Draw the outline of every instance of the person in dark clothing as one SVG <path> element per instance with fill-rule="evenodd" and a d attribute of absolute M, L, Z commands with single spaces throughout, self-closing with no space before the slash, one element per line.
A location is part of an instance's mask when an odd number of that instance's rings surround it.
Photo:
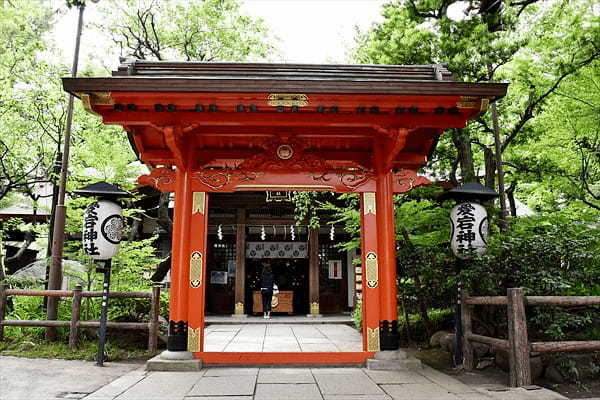
<path fill-rule="evenodd" d="M 265 264 L 263 268 L 262 275 L 261 291 L 264 317 L 266 319 L 270 318 L 272 298 L 273 294 L 274 277 L 271 266 L 269 264 Z"/>

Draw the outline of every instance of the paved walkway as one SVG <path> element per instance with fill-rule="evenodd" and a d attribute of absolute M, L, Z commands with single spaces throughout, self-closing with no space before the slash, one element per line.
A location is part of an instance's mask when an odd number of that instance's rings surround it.
<path fill-rule="evenodd" d="M 353 328 L 343 324 L 320 324 L 302 325 L 280 324 L 263 324 L 237 325 L 210 325 L 205 328 L 205 351 L 244 352 L 281 352 L 362 351 L 362 341 L 360 333 Z"/>
<path fill-rule="evenodd" d="M 377 400 L 381 399 L 428 400 L 565 400 L 562 396 L 545 389 L 528 390 L 522 389 L 509 389 L 498 385 L 484 386 L 474 386 L 466 385 L 451 377 L 427 367 L 414 371 L 372 371 L 360 368 L 206 368 L 199 372 L 146 372 L 140 364 L 107 363 L 101 369 L 91 362 L 60 360 L 30 359 L 0 356 L 0 400 L 53 400 L 66 399 L 111 400 L 290 400 L 298 399 L 309 400 Z"/>
<path fill-rule="evenodd" d="M 417 372 L 399 371 L 372 371 L 359 368 L 208 368 L 198 372 L 148 372 L 136 371 L 128 374 L 84 398 L 88 400 L 237 400 L 282 400 L 381 400 L 386 399 L 415 400 L 557 400 L 566 398 L 546 389 L 527 390 L 521 389 L 494 391 L 468 386 L 444 374 L 429 368 L 425 368 Z"/>

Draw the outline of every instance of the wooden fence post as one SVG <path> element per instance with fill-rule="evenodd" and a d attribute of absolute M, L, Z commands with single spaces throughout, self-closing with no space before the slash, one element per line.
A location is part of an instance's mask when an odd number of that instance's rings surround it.
<path fill-rule="evenodd" d="M 78 349 L 78 326 L 80 319 L 80 315 L 82 295 L 82 286 L 77 284 L 74 290 L 73 289 L 72 307 L 70 324 L 69 339 L 69 349 Z"/>
<path fill-rule="evenodd" d="M 465 370 L 470 371 L 474 369 L 474 356 L 473 347 L 469 339 L 469 337 L 472 332 L 472 305 L 467 304 L 466 300 L 469 296 L 468 290 L 464 288 L 461 292 L 461 312 L 463 356 L 463 366 Z"/>
<path fill-rule="evenodd" d="M 6 291 L 7 285 L 3 283 L 0 283 L 0 322 L 3 321 L 5 316 L 6 308 Z M 0 323 L 0 341 L 3 341 L 4 337 L 4 326 Z"/>
<path fill-rule="evenodd" d="M 510 347 L 509 352 L 509 379 L 511 387 L 519 387 L 531 385 L 530 356 L 530 347 L 528 337 L 523 290 L 522 288 L 508 288 L 507 293 L 508 329 L 508 338 Z"/>
<path fill-rule="evenodd" d="M 158 323 L 158 319 L 160 308 L 160 286 L 156 285 L 152 287 L 151 307 L 150 314 L 149 329 L 148 350 L 151 352 L 156 352 L 157 348 L 158 332 L 159 325 Z"/>

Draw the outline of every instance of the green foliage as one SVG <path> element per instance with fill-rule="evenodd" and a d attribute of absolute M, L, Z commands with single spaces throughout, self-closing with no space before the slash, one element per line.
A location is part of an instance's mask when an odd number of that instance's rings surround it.
<path fill-rule="evenodd" d="M 358 300 L 352 312 L 352 317 L 355 328 L 356 329 L 360 332 L 362 332 L 362 301 Z"/>
<path fill-rule="evenodd" d="M 124 55 L 142 59 L 162 59 L 193 61 L 243 61 L 266 57 L 273 49 L 265 40 L 266 30 L 261 20 L 256 20 L 241 12 L 239 2 L 232 0 L 207 0 L 200 2 L 191 2 L 176 0 L 166 0 L 158 2 L 150 0 L 139 1 L 133 0 L 120 1 L 108 0 L 101 7 L 105 22 L 100 25 L 101 30 L 110 33 L 113 41 L 119 45 Z"/>
<path fill-rule="evenodd" d="M 442 330 L 453 331 L 454 308 L 446 308 L 442 309 L 434 308 L 428 310 L 428 316 L 431 326 L 431 330 L 435 332 Z M 416 313 L 412 314 L 409 314 L 409 320 L 411 340 L 417 343 L 424 343 L 428 345 L 429 338 L 428 329 L 421 314 Z M 406 333 L 406 321 L 403 314 L 399 311 L 398 327 L 401 340 L 405 341 L 409 340 Z"/>
<path fill-rule="evenodd" d="M 462 274 L 464 278 L 476 283 L 477 292 L 484 294 L 497 294 L 508 287 L 524 287 L 527 294 L 545 295 L 578 294 L 577 289 L 583 282 L 587 287 L 599 285 L 600 273 L 597 267 L 600 261 L 598 226 L 585 219 L 573 218 L 566 213 L 557 212 L 547 216 L 536 216 L 514 219 L 508 232 L 495 234 L 491 239 L 488 253 Z"/>
<path fill-rule="evenodd" d="M 76 360 L 86 360 L 93 361 L 97 353 L 97 341 L 82 341 L 79 348 L 75 350 L 70 349 L 65 341 L 55 342 L 49 342 L 37 337 L 25 336 L 18 339 L 10 339 L 0 343 L 0 355 L 30 358 L 42 358 Z M 142 358 L 146 358 L 153 355 L 146 350 L 126 345 L 117 341 L 109 341 L 105 347 L 105 361 L 115 361 Z"/>

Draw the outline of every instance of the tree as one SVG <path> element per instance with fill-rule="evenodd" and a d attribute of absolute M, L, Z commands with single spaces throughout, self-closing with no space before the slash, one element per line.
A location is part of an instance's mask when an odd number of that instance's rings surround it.
<path fill-rule="evenodd" d="M 122 1 L 110 0 L 101 8 L 107 22 L 102 28 L 110 34 L 112 40 L 120 49 L 122 56 L 140 59 L 200 61 L 244 61 L 264 58 L 273 50 L 266 40 L 266 30 L 261 20 L 255 20 L 241 13 L 239 3 L 234 0 L 207 0 L 199 2 L 191 2 L 176 0 L 157 1 L 153 0 L 136 1 L 132 0 Z"/>
<path fill-rule="evenodd" d="M 146 60 L 222 61 L 246 61 L 265 58 L 273 52 L 273 47 L 269 44 L 266 30 L 261 21 L 242 14 L 238 2 L 234 0 L 209 0 L 191 3 L 178 0 L 158 1 L 154 0 L 132 1 L 112 1 L 103 3 L 101 10 L 105 22 L 98 25 L 119 48 L 122 56 Z M 172 222 L 168 212 L 169 193 L 162 193 L 159 199 L 157 222 L 168 235 L 172 235 Z M 170 258 L 161 262 L 155 278 L 163 277 L 170 266 Z"/>
<path fill-rule="evenodd" d="M 27 188 L 47 178 L 46 150 L 38 132 L 33 127 L 32 121 L 25 115 L 26 104 L 30 105 L 29 98 L 32 92 L 39 88 L 38 72 L 34 70 L 39 52 L 47 49 L 41 36 L 49 29 L 48 20 L 50 12 L 46 7 L 25 1 L 17 1 L 0 8 L 0 35 L 3 39 L 3 45 L 0 49 L 0 133 L 0 201 L 12 191 Z"/>
<path fill-rule="evenodd" d="M 511 149 L 536 138 L 530 122 L 539 115 L 565 79 L 600 57 L 600 29 L 591 10 L 592 1 L 568 2 L 530 1 L 469 3 L 464 20 L 454 21 L 448 17 L 447 10 L 461 2 L 445 0 L 412 0 L 386 6 L 384 13 L 385 20 L 359 37 L 356 58 L 359 62 L 404 64 L 449 62 L 449 70 L 455 71 L 457 79 L 467 81 L 479 81 L 508 79 L 511 83 L 507 99 L 500 104 L 500 124 L 503 137 L 501 148 L 510 163 Z M 459 167 L 463 182 L 479 177 L 483 167 L 488 184 L 492 181 L 495 173 L 494 163 L 490 162 L 493 130 L 487 114 L 477 122 L 462 130 L 454 130 L 443 136 L 430 165 L 439 175 L 453 180 Z"/>

